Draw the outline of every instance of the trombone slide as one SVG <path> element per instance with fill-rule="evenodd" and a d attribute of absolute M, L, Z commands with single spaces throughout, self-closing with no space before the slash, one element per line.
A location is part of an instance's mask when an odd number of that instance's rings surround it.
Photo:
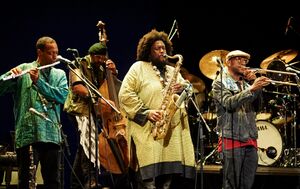
<path fill-rule="evenodd" d="M 256 73 L 263 73 L 268 72 L 282 74 L 290 75 L 297 76 L 297 74 L 295 73 L 280 71 L 274 70 L 264 69 L 254 68 L 250 68 L 250 70 L 254 71 Z"/>
<path fill-rule="evenodd" d="M 297 77 L 298 77 L 296 73 L 288 72 L 280 71 L 276 70 L 264 69 L 254 68 L 250 68 L 250 70 L 256 73 L 261 73 L 265 74 L 267 72 L 281 74 L 291 75 Z M 294 83 L 281 81 L 273 80 L 269 79 L 271 80 L 269 80 L 271 84 L 280 84 L 285 85 L 298 86 L 298 84 Z"/>

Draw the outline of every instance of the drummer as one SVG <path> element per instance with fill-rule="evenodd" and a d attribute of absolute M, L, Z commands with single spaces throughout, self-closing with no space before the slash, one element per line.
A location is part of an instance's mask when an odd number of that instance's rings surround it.
<path fill-rule="evenodd" d="M 220 152 L 223 159 L 223 167 L 224 173 L 223 188 L 251 188 L 253 184 L 258 163 L 257 144 L 258 133 L 256 125 L 254 108 L 256 107 L 255 101 L 260 95 L 263 87 L 269 84 L 270 82 L 268 78 L 263 76 L 257 78 L 255 74 L 249 69 L 246 66 L 250 58 L 250 54 L 239 50 L 230 51 L 226 56 L 226 63 L 222 74 L 219 74 L 212 84 L 212 89 L 213 97 L 216 102 L 217 118 L 217 129 L 220 134 L 219 138 L 218 151 Z"/>

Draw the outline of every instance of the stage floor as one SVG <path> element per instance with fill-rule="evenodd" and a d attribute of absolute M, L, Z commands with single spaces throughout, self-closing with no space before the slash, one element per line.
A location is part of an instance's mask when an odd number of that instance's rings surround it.
<path fill-rule="evenodd" d="M 291 176 L 300 176 L 300 167 L 272 167 L 262 166 L 258 166 L 257 171 L 257 175 L 274 175 Z M 221 170 L 221 165 L 204 165 L 203 168 L 203 172 L 206 173 L 210 173 L 219 174 Z M 201 166 L 197 167 L 197 169 L 200 173 L 200 167 Z"/>
<path fill-rule="evenodd" d="M 300 167 L 273 167 L 259 166 L 256 175 L 253 187 L 253 189 L 300 189 Z M 198 172 L 196 180 L 189 184 L 185 184 L 189 187 L 184 188 L 195 189 L 222 189 L 222 169 L 221 165 L 204 165 L 202 168 L 203 171 L 201 175 L 200 167 L 198 167 L 197 172 Z"/>

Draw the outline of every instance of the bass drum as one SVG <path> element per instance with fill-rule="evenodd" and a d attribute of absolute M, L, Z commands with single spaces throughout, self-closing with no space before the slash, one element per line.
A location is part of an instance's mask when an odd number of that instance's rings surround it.
<path fill-rule="evenodd" d="M 282 138 L 278 130 L 274 125 L 269 122 L 265 121 L 257 121 L 256 124 L 258 131 L 258 141 L 257 139 L 258 147 L 258 163 L 259 165 L 268 166 L 272 165 L 276 162 L 278 161 L 282 154 L 283 148 L 283 143 Z"/>

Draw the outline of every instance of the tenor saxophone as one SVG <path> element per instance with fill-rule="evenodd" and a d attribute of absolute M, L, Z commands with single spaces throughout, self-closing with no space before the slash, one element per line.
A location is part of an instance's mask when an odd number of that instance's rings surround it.
<path fill-rule="evenodd" d="M 165 138 L 165 137 L 168 132 L 170 126 L 171 120 L 174 115 L 176 111 L 181 105 L 183 101 L 185 98 L 184 96 L 188 94 L 183 92 L 179 97 L 179 95 L 174 93 L 172 87 L 175 83 L 177 79 L 177 77 L 181 67 L 183 58 L 182 55 L 177 54 L 173 56 L 171 56 L 165 55 L 165 57 L 172 59 L 173 59 L 177 58 L 178 60 L 175 65 L 175 69 L 171 78 L 170 82 L 168 82 L 163 94 L 164 94 L 162 102 L 160 109 L 162 113 L 162 119 L 153 123 L 151 132 L 154 139 L 157 140 Z"/>

